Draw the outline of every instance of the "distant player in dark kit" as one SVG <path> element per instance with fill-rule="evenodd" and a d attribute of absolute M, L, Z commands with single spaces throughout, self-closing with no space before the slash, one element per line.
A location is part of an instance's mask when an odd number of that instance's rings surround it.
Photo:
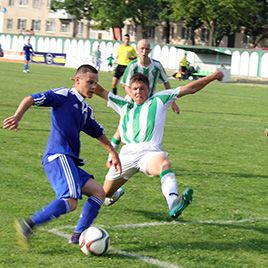
<path fill-rule="evenodd" d="M 82 65 L 77 70 L 74 77 L 74 86 L 70 89 L 64 87 L 51 89 L 45 92 L 33 94 L 24 98 L 19 105 L 14 115 L 3 120 L 3 129 L 16 130 L 24 114 L 32 105 L 48 107 L 52 107 L 51 114 L 51 130 L 47 145 L 42 161 L 43 166 L 49 181 L 56 195 L 56 199 L 30 217 L 16 222 L 18 241 L 24 248 L 28 248 L 28 242 L 34 228 L 51 220 L 76 209 L 77 205 L 78 199 L 82 199 L 82 194 L 88 196 L 74 233 L 69 242 L 73 244 L 78 244 L 80 234 L 89 227 L 97 216 L 105 198 L 105 193 L 102 187 L 94 180 L 94 176 L 84 171 L 80 166 L 83 165 L 83 160 L 79 158 L 80 150 L 80 132 L 82 131 L 91 137 L 96 138 L 105 149 L 113 155 L 113 164 L 116 170 L 121 171 L 121 164 L 118 155 L 105 135 L 103 127 L 95 120 L 92 108 L 85 101 L 86 98 L 92 98 L 93 93 L 98 81 L 98 73 L 96 69 L 89 65 Z"/>
<path fill-rule="evenodd" d="M 31 57 L 34 53 L 33 47 L 32 46 L 30 42 L 30 37 L 27 42 L 27 44 L 25 44 L 23 48 L 24 56 L 24 68 L 23 72 L 25 73 L 29 73 L 29 63 L 31 59 Z"/>

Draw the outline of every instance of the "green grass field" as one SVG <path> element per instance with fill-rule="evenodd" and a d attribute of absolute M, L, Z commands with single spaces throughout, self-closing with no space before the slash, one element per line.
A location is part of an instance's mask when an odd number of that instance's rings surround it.
<path fill-rule="evenodd" d="M 166 268 L 191 267 L 226 267 L 231 268 L 244 267 L 268 267 L 268 139 L 262 134 L 268 125 L 268 85 L 226 83 L 214 82 L 202 91 L 177 101 L 181 109 L 181 115 L 175 114 L 169 109 L 164 138 L 164 150 L 168 151 L 175 172 L 178 178 L 180 192 L 187 186 L 192 186 L 194 190 L 194 201 L 177 221 L 169 220 L 167 205 L 161 193 L 159 178 L 150 178 L 140 174 L 135 175 L 125 186 L 126 194 L 118 203 L 110 207 L 103 207 L 94 225 L 101 225 L 110 233 L 111 247 L 108 253 L 102 257 L 84 256 L 78 246 L 68 245 L 67 241 L 78 218 L 83 201 L 77 210 L 37 229 L 32 238 L 30 250 L 26 252 L 20 249 L 16 243 L 13 225 L 15 218 L 28 216 L 55 198 L 41 166 L 41 159 L 49 133 L 50 123 L 49 109 L 32 107 L 25 115 L 17 132 L 0 129 L 1 192 L 0 213 L 0 267 L 125 267 L 129 268 L 156 267 Z M 72 85 L 70 78 L 74 73 L 73 69 L 35 65 L 31 65 L 31 74 L 22 73 L 22 64 L 0 62 L 0 121 L 13 114 L 19 102 L 25 95 L 55 87 Z M 95 140 L 82 134 L 82 145 L 81 156 L 88 162 L 83 168 L 94 175 L 101 184 L 106 172 L 105 163 L 107 154 Z M 95 96 L 89 103 L 94 109 L 96 118 L 105 127 L 107 136 L 111 137 L 117 126 L 118 116 L 105 105 L 104 101 Z M 101 85 L 111 88 L 112 73 L 100 73 Z M 173 87 L 184 83 L 172 80 Z"/>

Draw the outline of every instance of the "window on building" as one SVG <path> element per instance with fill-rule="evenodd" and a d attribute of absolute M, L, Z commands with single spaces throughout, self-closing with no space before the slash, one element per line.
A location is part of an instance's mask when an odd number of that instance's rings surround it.
<path fill-rule="evenodd" d="M 8 2 L 8 6 L 14 6 L 14 0 L 9 0 Z"/>
<path fill-rule="evenodd" d="M 55 21 L 53 20 L 49 20 L 47 21 L 46 22 L 46 31 L 49 32 L 55 32 Z"/>
<path fill-rule="evenodd" d="M 155 36 L 155 27 L 152 26 L 148 26 L 145 28 L 146 38 L 154 38 Z"/>
<path fill-rule="evenodd" d="M 250 44 L 251 40 L 250 36 L 245 33 L 243 35 L 243 44 L 248 45 Z"/>
<path fill-rule="evenodd" d="M 60 31 L 64 33 L 66 33 L 70 32 L 70 21 L 65 20 L 61 20 L 61 27 Z"/>
<path fill-rule="evenodd" d="M 128 32 L 130 36 L 136 37 L 137 29 L 135 25 L 128 25 L 128 29 L 127 32 Z"/>
<path fill-rule="evenodd" d="M 82 35 L 83 33 L 84 28 L 84 24 L 82 22 L 78 22 L 77 26 L 76 27 L 76 31 L 78 35 Z"/>
<path fill-rule="evenodd" d="M 189 40 L 190 38 L 191 32 L 191 28 L 189 27 L 182 27 L 182 34 L 181 35 L 182 39 L 184 39 Z"/>
<path fill-rule="evenodd" d="M 7 19 L 7 22 L 6 27 L 8 30 L 12 30 L 13 28 L 13 19 Z"/>
<path fill-rule="evenodd" d="M 42 0 L 33 0 L 33 8 L 39 8 L 39 10 L 42 6 Z"/>
<path fill-rule="evenodd" d="M 19 0 L 19 6 L 28 6 L 28 0 Z"/>
<path fill-rule="evenodd" d="M 210 41 L 209 40 L 209 30 L 208 30 L 204 28 L 202 28 L 201 31 L 201 41 L 206 42 Z"/>
<path fill-rule="evenodd" d="M 175 28 L 174 26 L 171 26 L 169 31 L 168 33 L 168 28 L 167 26 L 163 26 L 162 37 L 162 38 L 164 41 L 167 37 L 167 35 L 169 35 L 168 37 L 174 39 L 172 38 L 174 38 Z"/>
<path fill-rule="evenodd" d="M 41 29 L 41 20 L 32 20 L 32 30 L 35 31 L 40 31 Z"/>
<path fill-rule="evenodd" d="M 162 26 L 164 27 L 161 29 L 163 29 L 162 34 L 162 39 L 165 40 L 168 33 L 168 28 L 166 26 Z"/>
<path fill-rule="evenodd" d="M 27 20 L 25 19 L 18 19 L 17 29 L 21 31 L 25 31 L 27 26 Z"/>
<path fill-rule="evenodd" d="M 175 28 L 176 27 L 172 26 L 170 32 L 170 37 L 173 39 L 175 36 Z"/>

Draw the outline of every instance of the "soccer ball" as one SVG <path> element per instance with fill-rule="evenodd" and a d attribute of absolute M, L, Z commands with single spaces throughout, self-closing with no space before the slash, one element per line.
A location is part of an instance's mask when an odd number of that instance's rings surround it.
<path fill-rule="evenodd" d="M 89 227 L 81 233 L 79 240 L 79 245 L 81 250 L 85 255 L 89 255 L 90 253 L 96 256 L 98 256 L 102 255 L 108 250 L 110 243 L 110 239 L 109 235 L 103 228 L 97 227 Z"/>

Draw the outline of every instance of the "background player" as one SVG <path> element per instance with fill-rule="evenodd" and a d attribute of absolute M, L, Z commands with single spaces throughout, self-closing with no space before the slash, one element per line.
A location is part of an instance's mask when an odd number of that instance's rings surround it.
<path fill-rule="evenodd" d="M 119 80 L 122 76 L 129 62 L 137 57 L 135 49 L 129 44 L 130 38 L 131 37 L 127 34 L 126 33 L 123 37 L 123 44 L 119 45 L 117 52 L 116 61 L 117 59 L 117 65 L 112 81 L 112 92 L 115 94 L 117 94 L 117 85 Z"/>
<path fill-rule="evenodd" d="M 29 63 L 31 59 L 31 56 L 34 55 L 34 51 L 30 42 L 30 38 L 28 38 L 27 43 L 28 44 L 25 44 L 23 48 L 24 56 L 24 68 L 23 72 L 25 73 L 29 73 L 30 72 L 29 67 Z"/>
<path fill-rule="evenodd" d="M 148 77 L 149 81 L 149 98 L 155 93 L 157 84 L 159 82 L 163 83 L 165 89 L 170 89 L 171 86 L 168 80 L 168 77 L 164 69 L 164 68 L 160 62 L 149 57 L 149 54 L 151 51 L 150 43 L 148 39 L 142 39 L 137 43 L 138 58 L 130 62 L 125 71 L 122 77 L 121 82 L 124 86 L 126 92 L 127 94 L 130 84 L 130 80 L 132 76 L 136 73 L 141 73 Z M 120 143 L 120 137 L 119 130 L 117 130 L 112 139 L 111 142 L 116 150 Z M 171 102 L 171 106 L 174 112 L 179 113 L 180 111 L 178 107 L 175 102 Z M 111 156 L 108 156 L 107 167 L 110 167 L 111 162 Z"/>

